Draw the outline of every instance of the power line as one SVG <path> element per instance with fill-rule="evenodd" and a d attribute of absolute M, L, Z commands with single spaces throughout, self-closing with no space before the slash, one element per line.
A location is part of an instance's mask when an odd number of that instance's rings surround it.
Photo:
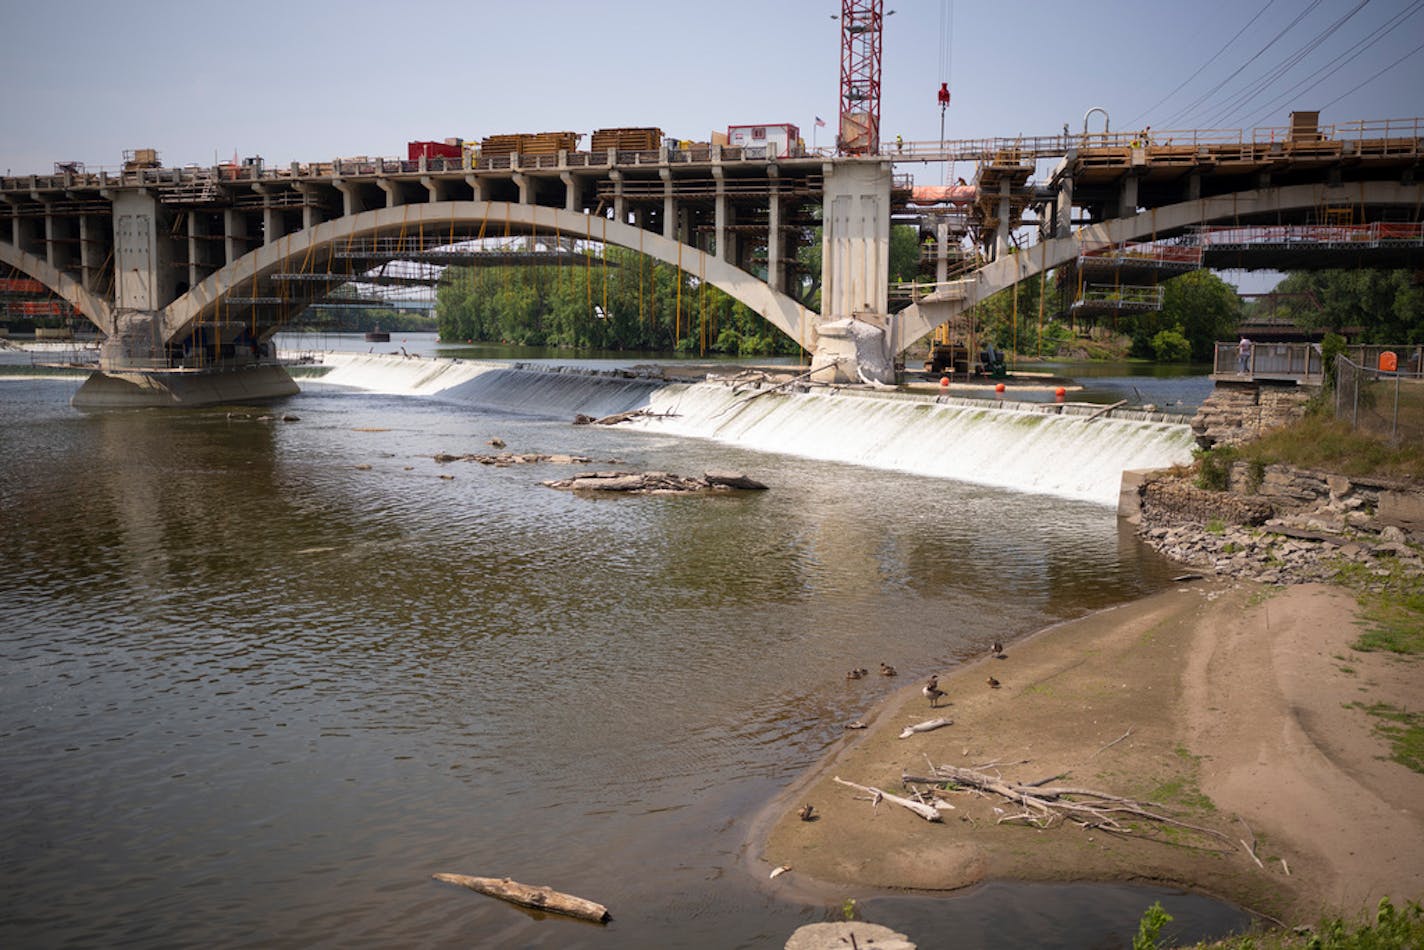
<path fill-rule="evenodd" d="M 1268 0 L 1263 7 L 1225 44 L 1184 81 L 1171 91 L 1141 113 L 1128 122 L 1128 127 L 1136 127 L 1141 120 L 1147 118 L 1153 111 L 1175 95 L 1196 78 L 1218 58 L 1272 6 L 1275 0 Z"/>
<path fill-rule="evenodd" d="M 1268 70 L 1259 78 L 1229 98 L 1221 110 L 1214 115 L 1210 122 L 1213 126 L 1226 124 L 1251 103 L 1267 91 L 1270 85 L 1287 74 L 1299 64 L 1368 4 L 1371 0 L 1360 0 L 1356 5 L 1296 50 L 1288 55 L 1276 66 Z"/>
<path fill-rule="evenodd" d="M 1354 61 L 1387 36 L 1401 24 L 1424 8 L 1424 0 L 1417 0 L 1412 7 L 1406 8 L 1311 75 L 1301 80 L 1262 109 L 1245 124 L 1253 126 L 1280 107 L 1293 96 L 1310 91 L 1333 76 L 1335 69 Z"/>
<path fill-rule="evenodd" d="M 1379 71 L 1361 83 L 1322 106 L 1322 111 L 1337 103 L 1375 80 L 1417 53 L 1424 49 L 1424 43 L 1421 44 L 1392 63 Z"/>
<path fill-rule="evenodd" d="M 1165 124 L 1169 127 L 1177 124 L 1194 112 L 1207 100 L 1264 54 L 1277 42 L 1320 4 L 1323 0 L 1314 0 L 1260 49 L 1230 74 L 1183 109 L 1170 118 Z"/>

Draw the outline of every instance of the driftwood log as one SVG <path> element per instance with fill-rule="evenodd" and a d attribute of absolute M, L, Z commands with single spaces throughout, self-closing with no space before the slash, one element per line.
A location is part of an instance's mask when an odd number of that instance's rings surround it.
<path fill-rule="evenodd" d="M 601 923 L 610 919 L 609 911 L 603 905 L 571 895 L 555 891 L 548 887 L 526 885 L 507 878 L 478 877 L 449 873 L 435 873 L 432 877 L 441 881 L 462 886 L 515 904 Z"/>
<path fill-rule="evenodd" d="M 540 483 L 550 488 L 580 492 L 603 492 L 645 494 L 723 493 L 742 490 L 749 491 L 766 490 L 767 486 L 738 472 L 710 471 L 699 477 L 683 476 L 665 472 L 646 472 L 604 471 L 579 473 L 568 479 L 550 480 Z"/>
<path fill-rule="evenodd" d="M 941 823 L 942 819 L 938 810 L 932 806 L 906 798 L 885 792 L 877 788 L 861 785 L 843 780 L 837 776 L 833 780 L 838 783 L 868 794 L 873 805 L 877 805 L 882 800 L 902 806 L 928 821 Z"/>

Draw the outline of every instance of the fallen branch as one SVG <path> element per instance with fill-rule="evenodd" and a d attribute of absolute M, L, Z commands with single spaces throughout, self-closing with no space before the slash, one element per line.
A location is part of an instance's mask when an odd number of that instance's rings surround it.
<path fill-rule="evenodd" d="M 713 415 L 713 419 L 735 408 L 739 408 L 762 396 L 777 392 L 794 384 L 799 381 L 825 369 L 832 367 L 843 361 L 842 357 L 838 357 L 826 364 L 789 378 L 774 386 L 757 392 L 745 400 L 732 403 Z"/>
<path fill-rule="evenodd" d="M 877 788 L 861 785 L 843 780 L 836 776 L 833 780 L 838 783 L 872 795 L 876 799 L 881 799 L 901 806 L 908 809 L 928 821 L 935 822 L 942 822 L 942 817 L 937 809 L 903 797 L 887 793 Z"/>
<path fill-rule="evenodd" d="M 917 733 L 932 731 L 953 724 L 953 720 L 946 718 L 939 718 L 904 727 L 898 738 L 905 739 Z"/>
<path fill-rule="evenodd" d="M 1089 759 L 1124 740 L 1132 734 L 1132 727 L 1129 727 L 1125 733 L 1117 739 L 1100 748 L 1090 755 Z"/>
<path fill-rule="evenodd" d="M 1128 400 L 1122 400 L 1105 407 L 1085 417 L 1084 421 L 1091 421 L 1112 411 L 1125 405 Z"/>
<path fill-rule="evenodd" d="M 508 879 L 477 877 L 447 873 L 435 873 L 433 877 L 444 882 L 460 885 L 490 896 L 520 905 L 602 923 L 611 918 L 608 909 L 600 904 L 553 890 L 546 886 L 530 886 Z"/>

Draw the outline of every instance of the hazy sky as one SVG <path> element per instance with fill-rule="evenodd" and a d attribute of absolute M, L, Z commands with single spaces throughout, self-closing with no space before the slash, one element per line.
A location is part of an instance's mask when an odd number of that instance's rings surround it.
<path fill-rule="evenodd" d="M 839 33 L 837 0 L 724 0 L 692 4 L 675 0 L 342 2 L 147 0 L 128 2 L 0 0 L 4 71 L 0 94 L 0 170 L 47 173 L 57 159 L 116 167 L 125 148 L 154 147 L 169 166 L 260 155 L 271 165 L 358 155 L 402 156 L 407 140 L 649 124 L 677 137 L 702 140 L 731 123 L 795 122 L 810 145 L 816 115 L 828 120 L 816 143 L 830 145 L 838 106 Z M 1090 106 L 1107 108 L 1114 128 L 1233 128 L 1284 124 L 1291 109 L 1322 109 L 1324 122 L 1424 116 L 1424 0 L 1079 0 L 1071 1 L 887 0 L 882 137 L 937 140 L 941 115 L 934 96 L 941 81 L 950 82 L 949 138 L 1058 133 L 1065 122 L 1079 130 Z"/>

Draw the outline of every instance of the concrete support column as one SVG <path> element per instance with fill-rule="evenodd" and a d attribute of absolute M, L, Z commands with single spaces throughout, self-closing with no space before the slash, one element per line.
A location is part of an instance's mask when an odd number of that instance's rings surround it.
<path fill-rule="evenodd" d="M 269 199 L 269 203 L 265 204 L 263 210 L 263 244 L 273 244 L 284 235 L 284 223 L 279 209 L 272 206 Z"/>
<path fill-rule="evenodd" d="M 714 163 L 712 170 L 715 183 L 714 216 L 714 230 L 713 235 L 715 256 L 720 260 L 728 262 L 726 238 L 728 219 L 728 199 L 726 193 L 723 172 L 720 162 L 720 150 L 714 147 Z"/>
<path fill-rule="evenodd" d="M 767 275 L 767 282 L 774 290 L 784 291 L 784 278 L 783 255 L 785 244 L 782 229 L 782 203 L 778 188 L 774 183 L 768 199 Z"/>
<path fill-rule="evenodd" d="M 1056 220 L 1054 236 L 1060 238 L 1065 238 L 1071 236 L 1072 230 L 1073 184 L 1072 175 L 1065 175 L 1060 180 L 1060 186 L 1056 203 Z"/>
<path fill-rule="evenodd" d="M 1186 200 L 1191 201 L 1199 200 L 1201 197 L 1201 176 L 1199 172 L 1194 171 L 1187 176 L 1187 183 Z"/>
<path fill-rule="evenodd" d="M 1011 192 L 1011 181 L 1006 178 L 1000 182 L 1000 192 L 997 210 L 998 223 L 995 230 L 995 237 L 994 248 L 996 260 L 1002 260 L 1008 253 L 1011 241 L 1011 237 L 1009 223 L 1012 215 Z"/>
<path fill-rule="evenodd" d="M 516 172 L 511 177 L 518 189 L 518 203 L 526 205 L 535 203 L 535 189 L 533 181 L 527 175 Z"/>
<path fill-rule="evenodd" d="M 198 284 L 200 280 L 198 266 L 200 242 L 199 237 L 200 224 L 198 212 L 194 211 L 189 211 L 186 216 L 187 220 L 188 262 L 188 285 L 190 289 Z"/>
<path fill-rule="evenodd" d="M 628 212 L 627 200 L 624 191 L 624 175 L 617 169 L 610 169 L 609 176 L 614 184 L 613 206 L 615 219 L 621 222 L 627 220 Z"/>
<path fill-rule="evenodd" d="M 948 281 L 949 250 L 948 246 L 949 236 L 949 225 L 947 221 L 941 219 L 935 226 L 936 246 L 936 261 L 935 266 L 936 282 L 942 284 Z"/>
<path fill-rule="evenodd" d="M 399 187 L 396 183 L 383 178 L 377 178 L 377 184 L 386 195 L 385 207 L 395 207 L 404 203 L 404 197 Z"/>
<path fill-rule="evenodd" d="M 85 289 L 92 291 L 96 290 L 100 283 L 96 279 L 98 265 L 94 245 L 97 240 L 97 230 L 93 217 L 89 215 L 81 215 L 79 219 L 79 236 L 80 282 Z"/>
<path fill-rule="evenodd" d="M 45 212 L 43 217 L 44 251 L 43 255 L 48 264 L 57 269 L 61 269 L 61 265 L 58 261 L 57 224 L 50 204 L 45 201 Z M 41 200 L 39 194 L 34 194 L 35 200 Z"/>
<path fill-rule="evenodd" d="M 333 179 L 333 184 L 343 196 L 343 216 L 353 215 L 365 210 L 358 188 L 354 183 L 339 179 Z"/>
<path fill-rule="evenodd" d="M 318 199 L 321 193 L 318 187 L 305 184 L 297 184 L 297 189 L 304 199 L 302 209 L 303 229 L 309 229 L 325 221 L 325 210 Z"/>
<path fill-rule="evenodd" d="M 224 213 L 224 256 L 225 264 L 231 264 L 246 253 L 248 235 L 247 220 L 240 211 L 233 209 L 227 209 Z"/>
<path fill-rule="evenodd" d="M 465 181 L 471 188 L 473 193 L 472 200 L 477 201 L 487 201 L 487 190 L 483 179 L 472 173 L 465 176 Z"/>
<path fill-rule="evenodd" d="M 1126 218 L 1134 216 L 1137 208 L 1139 179 L 1135 175 L 1129 174 L 1124 179 L 1122 185 L 1118 213 L 1118 218 Z"/>
<path fill-rule="evenodd" d="M 420 181 L 427 191 L 427 203 L 437 203 L 446 199 L 449 193 L 449 184 L 447 180 L 430 176 L 422 176 Z"/>
<path fill-rule="evenodd" d="M 565 199 L 564 210 L 573 213 L 580 211 L 583 205 L 582 181 L 570 172 L 565 171 L 560 173 L 560 178 L 565 187 Z M 620 222 L 624 222 L 626 218 L 618 214 L 615 203 L 615 216 Z"/>
<path fill-rule="evenodd" d="M 822 381 L 860 381 L 860 376 L 887 381 L 893 378 L 894 327 L 888 312 L 888 260 L 890 237 L 891 164 L 883 161 L 832 162 L 824 164 L 823 233 L 821 293 L 823 310 L 817 322 L 813 370 Z"/>
<path fill-rule="evenodd" d="M 664 188 L 663 211 L 663 236 L 671 240 L 676 240 L 677 219 L 671 172 L 665 167 L 660 169 L 660 176 L 663 181 Z M 662 151 L 662 161 L 666 161 L 667 150 L 665 146 Z"/>

